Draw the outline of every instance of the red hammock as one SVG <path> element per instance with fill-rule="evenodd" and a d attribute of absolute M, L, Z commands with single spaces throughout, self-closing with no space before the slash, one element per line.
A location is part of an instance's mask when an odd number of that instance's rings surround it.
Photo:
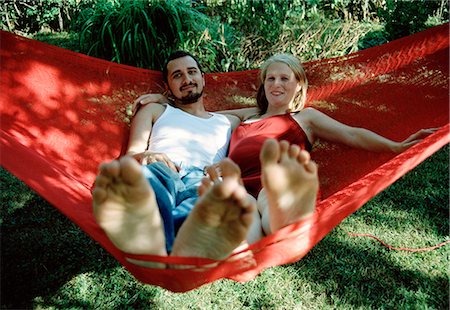
<path fill-rule="evenodd" d="M 145 256 L 147 260 L 198 266 L 190 269 L 150 269 L 130 264 L 123 253 L 114 246 L 94 221 L 91 203 L 91 189 L 99 163 L 119 157 L 128 135 L 125 106 L 143 93 L 160 92 L 163 86 L 161 72 L 138 69 L 97 59 L 1 31 L 1 164 L 55 206 L 112 254 L 140 281 L 180 292 L 189 290 L 221 278 L 228 278 L 238 281 L 248 281 L 266 268 L 299 260 L 332 229 L 374 196 L 450 141 L 448 120 L 449 50 L 448 23 L 409 37 L 343 57 L 306 63 L 306 70 L 310 84 L 308 104 L 347 124 L 364 127 L 395 140 L 402 140 L 420 128 L 444 127 L 423 141 L 398 156 L 390 153 L 373 153 L 323 142 L 314 147 L 312 157 L 319 165 L 322 200 L 318 205 L 311 236 L 306 238 L 309 224 L 300 222 L 289 226 L 251 246 L 243 258 L 229 259 L 210 266 L 211 260 L 196 258 Z M 230 73 L 212 73 L 206 75 L 206 105 L 210 110 L 226 109 L 251 104 L 255 93 L 258 70 Z"/>

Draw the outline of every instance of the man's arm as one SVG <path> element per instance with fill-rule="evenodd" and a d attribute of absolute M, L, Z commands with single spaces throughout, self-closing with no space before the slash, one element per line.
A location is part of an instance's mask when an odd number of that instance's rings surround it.
<path fill-rule="evenodd" d="M 129 143 L 128 142 L 127 155 L 132 156 L 136 154 L 141 153 L 147 150 L 149 138 L 150 136 L 153 124 L 159 116 L 158 113 L 159 108 L 155 106 L 151 105 L 146 105 L 133 117 L 130 130 Z"/>
<path fill-rule="evenodd" d="M 230 115 L 238 118 L 240 121 L 244 121 L 253 116 L 257 115 L 259 112 L 259 108 L 257 107 L 252 107 L 248 108 L 243 108 L 228 110 L 218 111 L 215 113 L 223 114 L 227 116 Z"/>
<path fill-rule="evenodd" d="M 148 149 L 150 137 L 153 126 L 157 119 L 161 116 L 166 107 L 160 104 L 152 103 L 144 105 L 134 117 L 131 124 L 129 141 L 126 155 L 134 157 L 137 160 L 144 165 L 156 162 L 162 162 L 175 171 L 178 171 L 178 167 L 176 167 L 166 154 L 159 153 L 155 153 Z"/>

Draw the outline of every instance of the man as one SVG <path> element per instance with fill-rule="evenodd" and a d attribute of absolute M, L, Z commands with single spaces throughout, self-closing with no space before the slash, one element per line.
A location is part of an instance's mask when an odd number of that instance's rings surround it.
<path fill-rule="evenodd" d="M 169 95 L 172 101 L 171 105 L 149 104 L 143 106 L 133 119 L 131 129 L 127 155 L 133 157 L 143 165 L 142 172 L 150 185 L 143 183 L 138 166 L 127 157 L 101 166 L 93 194 L 94 200 L 94 213 L 99 224 L 115 244 L 125 252 L 136 254 L 145 254 L 166 255 L 172 252 L 173 243 L 177 232 L 194 206 L 198 198 L 197 189 L 204 175 L 204 168 L 218 162 L 226 156 L 232 128 L 239 124 L 239 118 L 232 116 L 226 116 L 206 111 L 203 103 L 204 75 L 196 58 L 187 52 L 179 51 L 170 56 L 163 72 Z M 238 194 L 242 209 L 244 207 L 257 218 L 253 202 L 247 197 Z M 219 199 L 237 199 L 233 190 Z M 234 181 L 225 181 L 233 183 L 232 188 L 238 189 L 239 194 L 246 191 Z M 155 102 L 167 101 L 164 96 L 154 95 Z M 215 258 L 217 256 L 202 252 L 203 256 Z M 149 221 L 141 221 L 142 217 L 146 217 Z M 136 179 L 140 185 L 135 188 Z M 226 164 L 224 170 L 230 170 Z M 126 194 L 133 192 L 132 197 Z"/>

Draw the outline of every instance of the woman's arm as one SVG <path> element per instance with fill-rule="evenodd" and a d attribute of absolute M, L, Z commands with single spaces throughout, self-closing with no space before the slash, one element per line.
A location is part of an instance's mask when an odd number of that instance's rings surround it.
<path fill-rule="evenodd" d="M 134 116 L 140 108 L 140 107 L 151 103 L 166 104 L 170 103 L 170 102 L 166 96 L 162 94 L 150 93 L 152 94 L 146 94 L 141 96 L 135 100 L 132 106 L 132 115 Z"/>
<path fill-rule="evenodd" d="M 245 108 L 229 110 L 218 111 L 214 112 L 225 115 L 229 120 L 233 129 L 237 127 L 241 121 L 243 121 L 259 113 L 259 109 L 256 107 L 249 108 Z M 137 111 L 143 106 L 147 105 L 151 103 L 164 104 L 170 104 L 170 102 L 166 96 L 162 94 L 146 94 L 141 96 L 135 100 L 132 106 L 132 115 L 136 115 Z"/>
<path fill-rule="evenodd" d="M 363 149 L 376 152 L 384 152 L 388 151 L 397 153 L 401 153 L 411 146 L 419 142 L 424 138 L 437 130 L 436 128 L 428 129 L 422 129 L 408 137 L 405 141 L 397 142 L 393 141 L 364 128 L 352 127 L 339 122 L 324 114 L 312 108 L 307 108 L 297 115 L 299 122 L 306 131 L 309 131 L 313 141 L 317 138 L 319 138 L 333 142 L 345 144 L 351 147 Z"/>
<path fill-rule="evenodd" d="M 133 104 L 132 109 L 133 115 L 135 115 L 139 108 L 150 103 L 166 104 L 171 102 L 166 96 L 162 94 L 150 93 L 152 94 L 146 94 L 139 97 Z M 234 118 L 237 117 L 241 122 L 259 113 L 259 108 L 255 107 L 251 107 L 249 108 L 242 108 L 229 110 L 217 111 L 215 113 L 223 114 L 227 116 L 232 116 L 231 118 L 229 117 L 230 120 L 233 119 L 232 123 L 235 123 Z"/>

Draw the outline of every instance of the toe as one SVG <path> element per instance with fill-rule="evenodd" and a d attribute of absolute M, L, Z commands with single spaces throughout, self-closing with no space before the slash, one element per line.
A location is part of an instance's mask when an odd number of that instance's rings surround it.
<path fill-rule="evenodd" d="M 310 153 L 304 150 L 301 150 L 298 155 L 297 158 L 298 162 L 305 165 L 306 164 L 311 160 Z"/>
<path fill-rule="evenodd" d="M 92 195 L 94 204 L 95 207 L 95 205 L 103 203 L 106 199 L 107 198 L 107 194 L 105 190 L 101 188 L 97 188 L 97 187 L 92 191 Z"/>
<path fill-rule="evenodd" d="M 317 175 L 318 167 L 317 169 L 317 164 L 315 162 L 311 161 L 310 161 L 305 164 L 304 165 L 306 171 L 314 175 Z"/>
<path fill-rule="evenodd" d="M 120 172 L 120 166 L 119 161 L 115 160 L 112 161 L 108 163 L 102 163 L 99 168 L 100 172 L 100 174 L 104 176 L 109 178 L 113 178 L 119 176 Z"/>
<path fill-rule="evenodd" d="M 222 200 L 225 199 L 230 198 L 230 197 L 238 185 L 239 185 L 236 180 L 228 179 L 224 179 L 223 182 L 217 183 L 213 185 L 211 191 L 214 196 L 218 199 Z"/>
<path fill-rule="evenodd" d="M 276 140 L 274 139 L 268 139 L 264 142 L 260 155 L 260 159 L 262 164 L 264 165 L 277 163 L 280 157 L 280 146 Z"/>
<path fill-rule="evenodd" d="M 143 176 L 143 173 L 141 165 L 133 158 L 129 156 L 124 156 L 119 160 L 120 166 L 120 175 L 125 183 L 130 184 L 134 184 L 140 181 Z"/>
<path fill-rule="evenodd" d="M 198 188 L 198 192 L 199 196 L 203 196 L 209 189 L 212 185 L 212 181 L 208 178 L 207 179 L 206 177 L 201 180 L 201 184 Z"/>
<path fill-rule="evenodd" d="M 232 177 L 233 178 L 240 178 L 241 174 L 241 172 L 239 166 L 230 159 L 226 158 L 220 162 L 220 167 L 222 174 L 223 177 L 226 178 Z"/>
<path fill-rule="evenodd" d="M 103 188 L 107 186 L 110 182 L 111 180 L 110 178 L 104 175 L 101 174 L 97 176 L 94 183 L 96 188 Z"/>
<path fill-rule="evenodd" d="M 299 146 L 294 144 L 295 145 L 291 145 L 289 148 L 288 154 L 289 156 L 290 157 L 295 159 L 299 155 L 301 150 Z"/>

